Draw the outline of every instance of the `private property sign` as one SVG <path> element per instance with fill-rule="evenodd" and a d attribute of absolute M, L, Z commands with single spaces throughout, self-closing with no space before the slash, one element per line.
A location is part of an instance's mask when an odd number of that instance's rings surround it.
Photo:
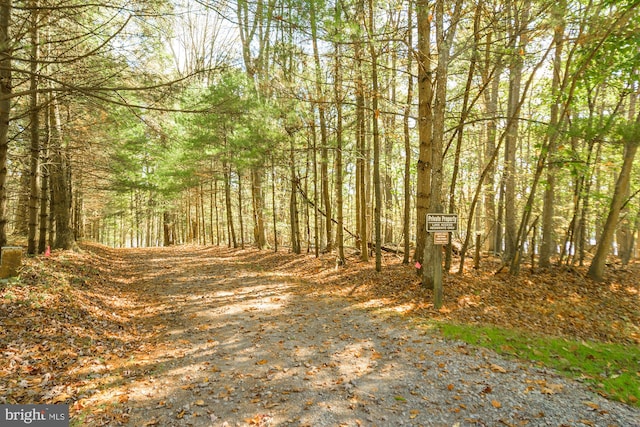
<path fill-rule="evenodd" d="M 457 231 L 458 227 L 458 218 L 457 214 L 428 213 L 426 216 L 427 232 L 446 232 Z"/>

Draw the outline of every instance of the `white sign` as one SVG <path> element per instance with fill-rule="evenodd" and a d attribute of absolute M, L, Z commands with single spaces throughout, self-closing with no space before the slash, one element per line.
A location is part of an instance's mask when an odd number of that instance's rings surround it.
<path fill-rule="evenodd" d="M 428 213 L 426 217 L 427 228 L 427 232 L 441 232 L 445 231 L 449 232 L 458 230 L 458 218 L 457 214 Z"/>

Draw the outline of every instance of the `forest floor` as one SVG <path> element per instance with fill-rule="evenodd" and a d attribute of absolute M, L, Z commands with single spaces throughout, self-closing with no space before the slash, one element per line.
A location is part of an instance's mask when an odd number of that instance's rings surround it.
<path fill-rule="evenodd" d="M 375 272 L 373 265 L 349 258 L 346 267 L 336 268 L 335 257 L 298 256 L 282 252 L 187 246 L 155 249 L 113 249 L 87 244 L 80 253 L 55 251 L 51 257 L 28 258 L 18 278 L 0 283 L 0 404 L 69 403 L 72 425 L 189 426 L 452 426 L 535 425 L 640 426 L 640 408 L 608 400 L 593 392 L 586 383 L 569 380 L 539 365 L 500 357 L 493 352 L 442 338 L 434 326 L 439 322 L 498 325 L 531 333 L 636 346 L 640 345 L 639 266 L 611 267 L 604 283 L 586 280 L 582 269 L 556 268 L 549 271 L 524 271 L 518 278 L 496 273 L 498 261 L 485 259 L 481 270 L 445 276 L 445 307 L 434 310 L 430 291 L 422 289 L 412 266 L 402 265 L 399 258 L 386 254 L 382 273 Z"/>

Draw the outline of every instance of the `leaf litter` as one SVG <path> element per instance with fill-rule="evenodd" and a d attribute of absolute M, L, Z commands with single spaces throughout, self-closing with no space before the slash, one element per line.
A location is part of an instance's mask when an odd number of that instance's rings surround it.
<path fill-rule="evenodd" d="M 195 247 L 117 250 L 89 244 L 82 253 L 60 252 L 27 260 L 18 281 L 4 283 L 0 289 L 0 403 L 69 403 L 73 425 L 248 426 L 287 425 L 297 426 L 506 425 L 548 424 L 633 425 L 640 419 L 640 410 L 593 395 L 584 384 L 567 380 L 547 370 L 521 362 L 505 360 L 488 351 L 445 340 L 412 320 L 424 318 L 503 325 L 563 336 L 630 343 L 638 343 L 638 289 L 633 287 L 633 272 L 615 271 L 607 283 L 596 285 L 584 280 L 579 273 L 556 270 L 508 279 L 484 270 L 445 277 L 445 307 L 437 312 L 430 303 L 430 292 L 421 288 L 412 266 L 403 266 L 396 257 L 387 256 L 382 274 L 352 258 L 344 268 L 335 268 L 335 260 L 328 255 L 318 258 L 265 251 Z"/>

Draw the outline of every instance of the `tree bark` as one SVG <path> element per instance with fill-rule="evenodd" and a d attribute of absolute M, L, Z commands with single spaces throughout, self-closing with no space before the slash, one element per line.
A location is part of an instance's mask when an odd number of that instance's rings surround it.
<path fill-rule="evenodd" d="M 475 74 L 477 59 L 477 53 L 479 49 L 480 29 L 480 20 L 482 8 L 482 0 L 479 3 L 476 7 L 476 12 L 474 18 L 474 40 L 463 98 L 461 113 L 458 125 L 456 129 L 456 145 L 454 159 L 453 171 L 449 189 L 449 213 L 457 213 L 456 196 L 455 192 L 459 170 L 465 123 L 471 109 L 469 105 L 469 99 L 471 91 L 471 87 Z M 451 239 L 450 238 L 446 247 L 445 262 L 445 271 L 450 271 L 452 260 L 452 251 L 453 251 Z M 481 91 L 486 91 L 486 86 L 482 86 Z M 467 232 L 472 232 L 468 229 Z"/>
<path fill-rule="evenodd" d="M 512 124 L 507 133 L 505 141 L 504 168 L 505 235 L 505 260 L 511 261 L 515 255 L 517 243 L 517 234 L 516 217 L 517 213 L 516 192 L 516 153 L 519 129 L 519 111 L 518 104 L 520 97 L 523 65 L 528 36 L 525 32 L 529 18 L 530 0 L 526 0 L 521 13 L 514 2 L 509 2 L 507 6 L 514 24 L 511 29 L 509 46 L 512 54 L 509 66 L 509 87 L 507 111 L 507 118 Z"/>
<path fill-rule="evenodd" d="M 322 71 L 318 46 L 316 8 L 317 4 L 317 0 L 311 0 L 309 4 L 310 6 L 310 21 L 315 72 L 315 90 L 316 100 L 319 118 L 320 132 L 320 151 L 321 157 L 320 164 L 321 184 L 322 202 L 326 212 L 325 223 L 326 241 L 325 250 L 331 253 L 333 240 L 332 231 L 332 208 L 330 196 L 328 167 L 329 163 L 328 154 L 328 136 L 326 120 L 325 103 L 325 97 L 322 88 Z"/>
<path fill-rule="evenodd" d="M 634 140 L 627 140 L 625 143 L 623 164 L 617 179 L 609 210 L 605 224 L 602 230 L 601 237 L 598 242 L 596 252 L 588 271 L 588 276 L 594 280 L 599 281 L 603 279 L 604 271 L 608 254 L 609 254 L 616 226 L 624 201 L 625 188 L 629 185 L 633 163 L 638 147 L 640 141 Z M 640 114 L 636 121 L 636 126 L 640 127 Z"/>
<path fill-rule="evenodd" d="M 67 148 L 63 146 L 62 135 L 58 102 L 54 95 L 49 106 L 49 113 L 51 117 L 51 129 L 50 127 L 52 149 L 51 182 L 53 198 L 53 207 L 52 214 L 55 220 L 55 239 L 53 247 L 67 250 L 72 248 L 73 244 L 73 232 L 71 226 L 71 173 Z"/>
<path fill-rule="evenodd" d="M 290 179 L 291 185 L 290 204 L 289 208 L 290 212 L 290 233 L 292 252 L 299 255 L 301 252 L 300 233 L 299 228 L 298 207 L 297 196 L 298 178 L 296 173 L 294 152 L 295 154 L 294 138 L 293 134 L 289 134 L 290 144 Z"/>
<path fill-rule="evenodd" d="M 418 264 L 423 264 L 427 236 L 426 227 L 426 216 L 430 204 L 429 200 L 431 189 L 431 181 L 432 155 L 431 151 L 433 123 L 432 106 L 433 88 L 430 44 L 431 40 L 431 17 L 428 0 L 417 0 L 416 7 L 418 34 L 418 50 L 417 54 L 418 72 L 418 113 L 419 145 L 419 155 L 417 164 L 416 203 L 416 248 L 414 254 L 414 259 Z M 419 267 L 417 275 L 422 275 L 423 271 Z"/>
<path fill-rule="evenodd" d="M 8 130 L 10 118 L 12 84 L 11 67 L 12 47 L 9 33 L 11 16 L 11 0 L 2 0 L 0 3 L 0 247 L 7 245 L 7 214 L 6 210 L 7 198 L 7 175 L 8 171 L 7 167 L 8 141 Z"/>
<path fill-rule="evenodd" d="M 335 174 L 336 178 L 335 182 L 336 218 L 337 222 L 336 235 L 336 243 L 338 251 L 338 261 L 340 265 L 346 265 L 346 259 L 344 249 L 344 229 L 343 198 L 343 119 L 342 106 L 343 102 L 341 89 L 342 81 L 341 65 L 340 64 L 341 56 L 340 43 L 335 41 L 334 46 L 335 53 L 334 64 L 334 99 L 336 111 L 336 147 Z M 337 24 L 341 21 L 341 7 L 339 3 L 335 4 L 335 20 Z"/>
<path fill-rule="evenodd" d="M 443 198 L 443 192 L 444 174 L 443 167 L 445 112 L 447 90 L 446 86 L 451 45 L 455 34 L 462 0 L 457 0 L 451 14 L 448 18 L 450 24 L 446 33 L 444 29 L 445 16 L 444 5 L 444 0 L 437 0 L 435 13 L 436 27 L 436 37 L 438 57 L 436 72 L 436 88 L 433 106 L 433 133 L 431 141 L 431 179 L 428 212 L 433 213 L 444 213 Z M 426 238 L 423 268 L 424 269 L 423 286 L 434 289 L 434 306 L 439 309 L 442 304 L 442 246 L 434 244 L 432 234 Z"/>
<path fill-rule="evenodd" d="M 406 102 L 404 108 L 403 124 L 404 142 L 405 161 L 404 168 L 404 197 L 403 220 L 404 251 L 403 260 L 403 264 L 408 264 L 410 260 L 410 243 L 411 239 L 410 232 L 411 210 L 411 201 L 412 197 L 411 192 L 411 161 L 412 156 L 410 132 L 410 122 L 411 108 L 413 100 L 413 58 L 414 52 L 410 50 L 407 60 L 407 93 Z M 407 22 L 408 28 L 412 28 L 413 14 L 413 2 L 409 2 L 407 16 Z M 406 44 L 413 49 L 413 42 L 412 31 L 408 31 Z"/>
<path fill-rule="evenodd" d="M 355 93 L 356 103 L 356 128 L 355 132 L 357 152 L 356 167 L 356 221 L 359 240 L 357 243 L 360 250 L 360 257 L 362 261 L 367 262 L 369 249 L 368 246 L 367 207 L 366 164 L 366 135 L 365 112 L 365 95 L 363 69 L 363 51 L 362 42 L 359 37 L 354 37 L 354 56 L 356 71 Z M 364 15 L 364 5 L 363 0 L 358 0 L 356 4 L 356 20 L 363 23 Z"/>
<path fill-rule="evenodd" d="M 555 186 L 557 169 L 556 160 L 557 141 L 559 129 L 557 129 L 559 122 L 559 106 L 561 102 L 559 90 L 561 81 L 563 44 L 565 27 L 564 14 L 566 7 L 566 0 L 560 0 L 553 10 L 553 20 L 556 24 L 554 31 L 554 37 L 555 53 L 553 65 L 553 73 L 551 87 L 552 99 L 548 135 L 548 148 L 549 152 L 547 170 L 547 180 L 545 188 L 542 221 L 542 240 L 540 249 L 539 266 L 547 269 L 550 265 L 550 258 L 555 253 L 554 218 L 555 194 L 556 190 Z M 535 252 L 535 248 L 531 248 L 532 252 Z"/>
<path fill-rule="evenodd" d="M 373 131 L 373 180 L 375 204 L 374 215 L 375 245 L 375 265 L 376 271 L 381 271 L 382 266 L 381 261 L 381 249 L 382 241 L 381 229 L 382 201 L 380 165 L 380 155 L 379 112 L 378 100 L 379 94 L 377 64 L 377 55 L 374 37 L 375 32 L 373 14 L 374 16 L 373 1 L 369 0 L 369 46 L 371 58 L 372 100 L 372 109 L 373 115 L 372 119 Z"/>
<path fill-rule="evenodd" d="M 224 191 L 225 189 L 225 203 L 226 209 L 227 223 L 229 234 L 229 246 L 236 248 L 238 247 L 235 230 L 233 218 L 231 195 L 230 176 L 230 167 L 227 161 L 223 159 Z"/>

